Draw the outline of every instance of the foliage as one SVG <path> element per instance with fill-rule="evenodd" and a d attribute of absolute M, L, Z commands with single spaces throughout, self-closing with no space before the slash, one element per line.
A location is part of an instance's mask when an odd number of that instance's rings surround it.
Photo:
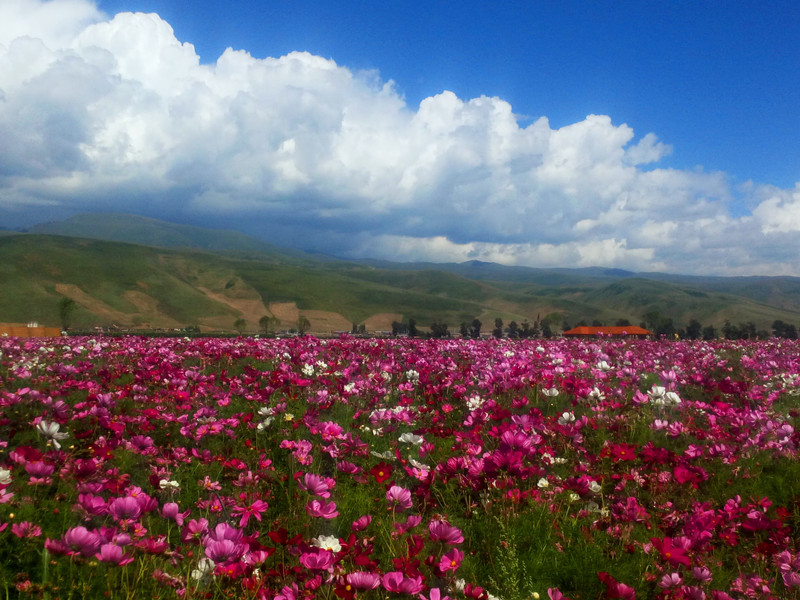
<path fill-rule="evenodd" d="M 800 343 L 796 340 L 741 341 L 525 340 L 316 339 L 308 336 L 289 339 L 136 338 L 0 339 L 0 594 L 29 598 L 98 598 L 102 597 L 311 599 L 402 598 L 493 600 L 638 598 L 659 600 L 800 599 L 800 471 L 797 397 L 800 393 Z"/>

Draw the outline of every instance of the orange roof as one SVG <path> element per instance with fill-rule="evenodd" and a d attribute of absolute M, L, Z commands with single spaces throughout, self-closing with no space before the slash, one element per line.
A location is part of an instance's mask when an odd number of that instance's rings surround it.
<path fill-rule="evenodd" d="M 564 336 L 587 336 L 606 335 L 610 336 L 633 335 L 641 336 L 644 335 L 652 335 L 652 332 L 638 326 L 582 326 L 574 328 L 568 331 L 564 332 Z"/>

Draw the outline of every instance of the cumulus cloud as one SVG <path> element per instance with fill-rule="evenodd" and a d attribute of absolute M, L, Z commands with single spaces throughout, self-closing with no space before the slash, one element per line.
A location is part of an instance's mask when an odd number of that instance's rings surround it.
<path fill-rule="evenodd" d="M 107 18 L 86 0 L 8 0 L 0 6 L 0 139 L 0 214 L 27 214 L 46 204 L 66 211 L 113 210 L 237 227 L 277 240 L 342 255 L 440 261 L 477 259 L 532 266 L 614 266 L 633 269 L 687 272 L 796 272 L 797 252 L 777 256 L 774 241 L 798 235 L 800 228 L 800 191 L 749 186 L 753 215 L 733 219 L 728 208 L 736 192 L 724 174 L 653 167 L 673 150 L 650 132 L 637 140 L 633 128 L 600 114 L 554 130 L 545 116 L 523 127 L 509 103 L 497 97 L 462 99 L 446 90 L 409 107 L 392 83 L 371 72 L 355 72 L 330 60 L 302 52 L 258 60 L 244 51 L 227 50 L 212 64 L 201 64 L 192 44 L 177 39 L 170 25 L 157 15 L 123 13 Z"/>

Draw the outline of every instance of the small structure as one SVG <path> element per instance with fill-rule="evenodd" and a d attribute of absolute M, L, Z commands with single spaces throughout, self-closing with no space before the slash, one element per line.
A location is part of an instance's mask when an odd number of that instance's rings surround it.
<path fill-rule="evenodd" d="M 644 339 L 652 335 L 652 332 L 641 327 L 632 325 L 628 326 L 580 326 L 564 332 L 563 335 L 567 337 L 596 337 L 600 336 L 617 337 L 632 337 L 638 339 Z"/>
<path fill-rule="evenodd" d="M 58 337 L 62 336 L 61 328 L 40 326 L 38 323 L 32 322 L 27 324 L 7 323 L 0 323 L 0 337 L 4 336 L 13 337 L 31 338 Z"/>

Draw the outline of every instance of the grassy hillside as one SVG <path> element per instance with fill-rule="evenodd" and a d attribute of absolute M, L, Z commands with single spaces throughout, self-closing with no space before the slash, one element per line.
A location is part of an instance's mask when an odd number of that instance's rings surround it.
<path fill-rule="evenodd" d="M 403 267 L 389 263 L 344 262 L 276 251 L 247 250 L 241 246 L 236 252 L 170 248 L 54 235 L 21 234 L 0 236 L 0 322 L 37 322 L 53 326 L 60 325 L 59 305 L 67 297 L 73 302 L 72 325 L 79 328 L 116 325 L 123 328 L 178 328 L 196 325 L 204 330 L 233 330 L 235 320 L 243 318 L 247 331 L 257 331 L 259 318 L 272 315 L 283 329 L 295 325 L 298 317 L 307 317 L 316 331 L 339 330 L 384 314 L 382 328 L 390 327 L 391 320 L 414 318 L 421 327 L 442 319 L 456 332 L 460 322 L 480 318 L 486 331 L 492 328 L 494 319 L 529 321 L 552 314 L 555 323 L 599 320 L 607 325 L 624 318 L 637 325 L 654 312 L 682 327 L 692 318 L 719 328 L 727 319 L 734 324 L 751 321 L 760 329 L 769 330 L 774 319 L 800 325 L 800 281 L 792 278 L 762 278 L 756 291 L 744 280 L 720 278 L 654 278 L 605 269 L 539 270 L 475 263 L 436 266 L 429 263 Z M 190 227 L 199 245 L 202 230 Z"/>

